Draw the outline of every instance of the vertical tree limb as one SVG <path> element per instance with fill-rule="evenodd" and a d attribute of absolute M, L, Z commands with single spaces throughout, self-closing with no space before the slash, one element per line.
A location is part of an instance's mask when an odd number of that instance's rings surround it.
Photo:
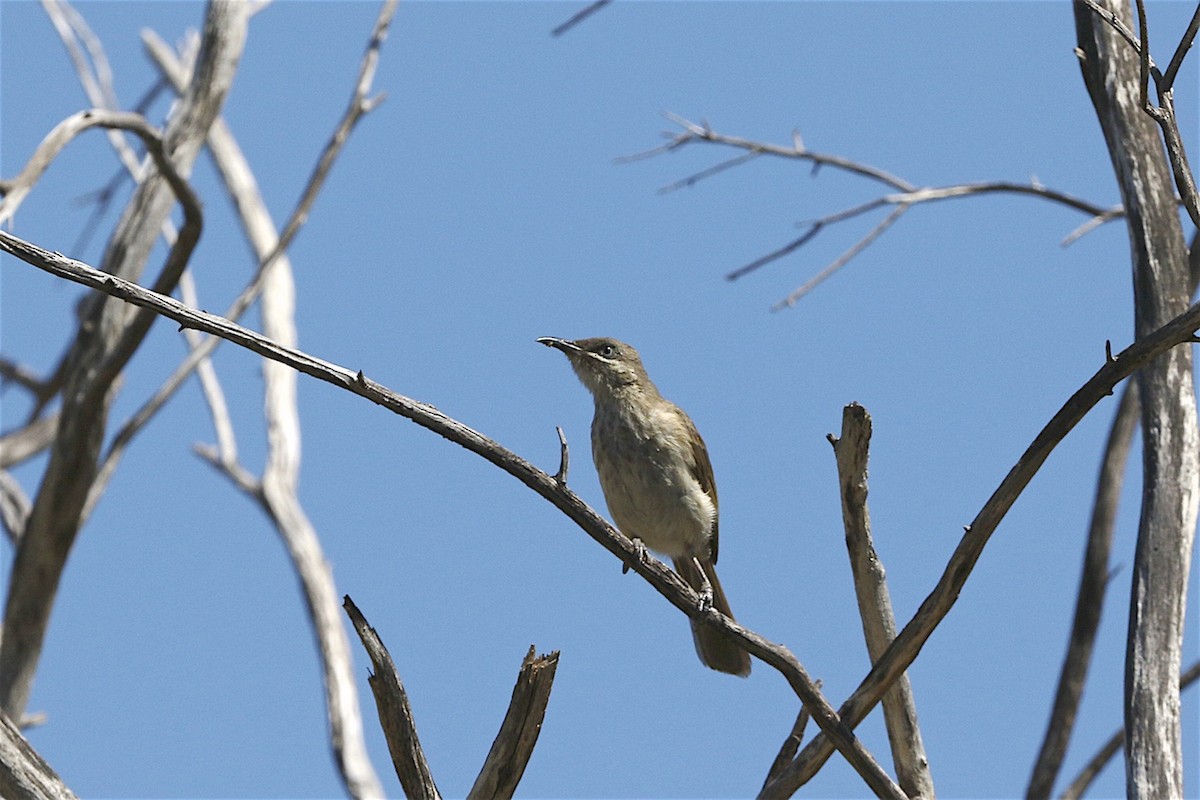
<path fill-rule="evenodd" d="M 1070 740 L 1101 616 L 1109 575 L 1109 562 L 1116 516 L 1126 465 L 1141 412 L 1136 383 L 1127 383 L 1123 389 L 1104 452 L 1084 557 L 1071 634 L 1046 732 L 1035 764 L 1026 795 L 1031 800 L 1043 800 L 1050 797 Z"/>
<path fill-rule="evenodd" d="M 1183 761 L 1178 688 L 1187 584 L 1200 495 L 1200 437 L 1193 383 L 1191 348 L 1175 348 L 1140 371 L 1138 379 L 1142 408 L 1143 454 L 1143 499 L 1133 572 L 1125 686 L 1127 794 L 1131 797 L 1176 798 L 1183 796 Z M 1124 203 L 1132 256 L 1136 331 L 1141 337 L 1185 309 L 1188 301 L 1188 258 L 1178 214 L 1171 172 L 1157 131 L 1139 101 L 1139 75 L 1143 62 L 1113 26 L 1079 1 L 1074 6 L 1081 69 L 1102 129 Z M 1105 6 L 1128 26 L 1131 14 L 1127 4 L 1107 2 Z"/>
<path fill-rule="evenodd" d="M 872 426 L 870 416 L 862 405 L 852 403 L 844 408 L 841 437 L 828 436 L 836 457 L 846 542 L 868 653 L 874 664 L 896 637 L 896 622 L 886 582 L 886 572 L 874 548 L 868 506 L 867 464 Z M 914 698 L 909 677 L 905 674 L 896 680 L 881 700 L 898 783 L 910 798 L 935 798 L 935 791 L 918 723 Z"/>

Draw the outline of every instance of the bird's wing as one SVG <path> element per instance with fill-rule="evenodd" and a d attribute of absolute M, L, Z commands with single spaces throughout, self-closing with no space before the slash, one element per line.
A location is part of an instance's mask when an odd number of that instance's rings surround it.
<path fill-rule="evenodd" d="M 692 460 L 691 471 L 703 491 L 712 500 L 714 509 L 710 555 L 712 563 L 716 564 L 718 553 L 718 535 L 719 527 L 718 498 L 712 466 L 706 446 L 695 425 L 687 415 L 681 412 L 682 417 L 686 424 L 692 444 Z"/>

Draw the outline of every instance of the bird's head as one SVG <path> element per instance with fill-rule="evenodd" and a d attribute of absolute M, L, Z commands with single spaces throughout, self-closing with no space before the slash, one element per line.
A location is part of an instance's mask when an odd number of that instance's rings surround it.
<path fill-rule="evenodd" d="M 628 387 L 654 390 L 650 381 L 638 353 L 632 346 L 608 337 L 603 337 L 568 340 L 552 337 L 541 337 L 538 342 L 561 351 L 566 355 L 578 377 L 595 396 L 600 397 L 618 392 Z"/>

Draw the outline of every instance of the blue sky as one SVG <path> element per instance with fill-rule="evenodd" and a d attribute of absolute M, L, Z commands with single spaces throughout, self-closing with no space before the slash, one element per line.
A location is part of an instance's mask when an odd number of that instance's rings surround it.
<path fill-rule="evenodd" d="M 870 499 L 876 542 L 902 623 L 932 588 L 962 531 L 1042 425 L 1132 329 L 1127 238 L 1119 222 L 1060 248 L 1083 215 L 1030 197 L 980 197 L 915 208 L 859 258 L 790 311 L 768 309 L 866 233 L 882 214 L 831 227 L 801 251 L 733 284 L 722 275 L 799 235 L 795 224 L 871 199 L 882 189 L 860 178 L 766 157 L 672 194 L 655 190 L 734 154 L 706 144 L 627 165 L 613 159 L 659 145 L 668 110 L 733 135 L 786 144 L 797 128 L 810 148 L 861 160 L 920 185 L 1035 179 L 1104 206 L 1119 198 L 1076 62 L 1068 2 L 615 3 L 561 39 L 549 35 L 580 3 L 402 3 L 374 83 L 388 100 L 361 122 L 293 250 L 301 347 L 439 408 L 553 472 L 560 424 L 572 443 L 574 490 L 603 510 L 587 443 L 592 404 L 561 356 L 533 342 L 539 336 L 612 335 L 637 345 L 658 387 L 693 416 L 711 451 L 721 499 L 721 575 L 738 620 L 794 651 L 836 707 L 868 670 L 843 543 L 830 434 L 847 402 L 862 402 L 874 417 Z M 700 667 L 683 617 L 540 498 L 478 458 L 353 396 L 303 378 L 303 501 L 333 564 L 339 591 L 352 595 L 397 659 L 435 777 L 446 797 L 467 792 L 501 720 L 524 650 L 563 651 L 545 725 L 520 790 L 524 797 L 748 796 L 756 791 L 798 708 L 784 680 L 760 664 L 745 682 Z M 190 452 L 214 436 L 196 385 L 182 392 L 138 442 L 78 542 L 66 571 L 30 706 L 50 719 L 28 736 L 75 791 L 93 797 L 326 797 L 342 793 L 327 748 L 319 671 L 302 601 L 281 545 L 256 508 Z M 1057 450 L 996 532 L 957 604 L 910 670 L 935 784 L 944 798 L 1020 795 L 1041 739 L 1069 628 L 1099 454 L 1116 402 L 1102 403 Z M 277 222 L 285 219 L 348 98 L 377 4 L 277 3 L 256 17 L 225 116 L 253 166 Z M 86 105 L 66 56 L 37 3 L 0 2 L 0 174 L 13 176 L 52 125 Z M 1135 455 L 1114 543 L 1115 575 L 1065 776 L 1072 776 L 1120 723 L 1128 587 L 1140 493 Z M 116 167 L 99 132 L 70 147 L 17 214 L 15 234 L 96 264 L 104 239 L 78 240 L 90 209 L 74 201 L 109 180 Z M 42 371 L 52 366 L 70 330 L 78 289 L 6 258 L 0 273 L 1 350 Z M 148 26 L 171 42 L 203 19 L 198 3 L 108 3 L 78 7 L 107 47 L 122 104 L 132 105 L 153 79 L 138 36 Z M 252 263 L 209 161 L 200 159 L 194 181 L 206 207 L 206 235 L 192 262 L 204 308 L 224 309 L 249 276 Z M 226 344 L 215 357 L 248 468 L 262 470 L 261 380 L 256 359 Z M 184 353 L 174 325 L 160 324 L 133 363 L 112 417 L 124 420 Z M 1182 2 L 1149 4 L 1154 53 L 1165 62 L 1192 9 Z M 806 791 L 810 797 L 858 797 L 862 781 L 836 755 Z M 391 793 L 400 793 L 368 704 L 367 733 L 376 768 Z M 1190 144 L 1195 142 L 1195 61 L 1176 94 Z M 869 749 L 890 766 L 878 712 L 859 729 Z M 1186 753 L 1198 752 L 1196 695 L 1184 696 Z M 5 430 L 28 411 L 17 389 L 2 395 Z M 1102 775 L 1095 796 L 1123 794 L 1119 763 Z M 41 461 L 16 473 L 32 492 Z M 368 661 L 356 652 L 364 704 Z M 1185 644 L 1185 664 L 1199 654 L 1194 634 Z"/>

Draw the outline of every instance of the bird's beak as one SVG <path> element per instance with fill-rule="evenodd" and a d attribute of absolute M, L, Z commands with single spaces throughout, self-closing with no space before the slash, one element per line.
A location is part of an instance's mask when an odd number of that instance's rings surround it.
<path fill-rule="evenodd" d="M 583 351 L 572 341 L 554 337 L 539 337 L 536 341 L 546 346 L 558 349 L 566 354 L 577 354 Z"/>

